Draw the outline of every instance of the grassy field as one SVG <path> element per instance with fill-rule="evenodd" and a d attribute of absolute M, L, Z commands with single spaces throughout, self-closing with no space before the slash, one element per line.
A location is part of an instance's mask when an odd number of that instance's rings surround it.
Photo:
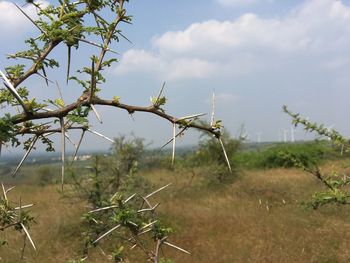
<path fill-rule="evenodd" d="M 327 206 L 317 210 L 307 209 L 300 205 L 301 201 L 309 200 L 313 192 L 322 188 L 321 184 L 308 174 L 295 169 L 266 169 L 241 171 L 239 176 L 233 184 L 220 187 L 211 187 L 202 183 L 201 172 L 196 170 L 192 173 L 179 170 L 171 171 L 164 169 L 144 171 L 143 175 L 156 187 L 172 182 L 172 186 L 155 198 L 161 202 L 159 209 L 162 216 L 176 230 L 170 241 L 191 251 L 191 255 L 182 254 L 170 248 L 164 249 L 164 254 L 178 263 L 210 263 L 259 262 L 350 262 L 350 213 L 348 206 Z M 65 262 L 79 255 L 80 230 L 80 218 L 86 204 L 61 198 L 59 185 L 40 185 L 31 183 L 24 177 L 25 183 L 19 183 L 9 197 L 15 199 L 21 195 L 22 200 L 35 203 L 33 210 L 37 222 L 30 231 L 38 249 L 36 253 L 27 245 L 24 262 Z M 9 236 L 10 232 L 0 232 L 0 238 L 4 236 L 9 239 L 9 244 L 0 248 L 0 263 L 19 262 L 21 248 L 19 245 L 21 237 Z M 347 167 L 348 160 L 327 162 L 323 165 L 322 170 L 330 170 L 333 166 L 343 171 L 350 171 Z M 86 262 L 108 262 L 99 249 Z M 132 250 L 128 262 L 144 262 L 137 250 Z M 194 179 L 190 181 L 194 173 Z"/>

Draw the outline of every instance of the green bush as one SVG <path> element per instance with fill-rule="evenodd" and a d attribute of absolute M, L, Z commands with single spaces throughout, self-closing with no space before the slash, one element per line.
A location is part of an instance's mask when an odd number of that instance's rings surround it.
<path fill-rule="evenodd" d="M 239 150 L 241 145 L 241 141 L 231 137 L 227 130 L 223 130 L 222 134 L 221 139 L 223 143 L 232 169 L 231 173 L 227 165 L 227 162 L 220 143 L 216 138 L 211 135 L 205 134 L 202 137 L 199 143 L 199 147 L 194 152 L 190 152 L 188 156 L 184 156 L 183 158 L 182 164 L 189 169 L 192 169 L 196 167 L 201 167 L 201 175 L 205 177 L 205 180 L 209 186 L 210 185 L 225 184 L 232 183 L 237 176 L 237 171 L 236 166 L 234 161 L 234 157 Z"/>
<path fill-rule="evenodd" d="M 325 142 L 315 141 L 317 142 L 308 142 L 304 143 L 288 144 L 284 143 L 275 145 L 259 151 L 251 151 L 243 152 L 239 154 L 235 157 L 235 161 L 244 167 L 249 168 L 280 168 L 278 167 L 287 168 L 294 167 L 295 165 L 293 159 L 301 163 L 306 167 L 312 167 L 327 157 L 331 155 L 332 151 Z"/>

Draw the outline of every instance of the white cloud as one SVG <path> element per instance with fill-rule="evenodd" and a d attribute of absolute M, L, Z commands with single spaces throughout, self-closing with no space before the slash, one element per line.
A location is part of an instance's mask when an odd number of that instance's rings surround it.
<path fill-rule="evenodd" d="M 215 98 L 217 105 L 220 105 L 220 107 L 231 107 L 242 98 L 240 96 L 231 92 L 220 92 L 222 93 L 217 93 L 215 96 Z M 208 99 L 207 103 L 211 105 L 212 101 Z"/>
<path fill-rule="evenodd" d="M 243 6 L 253 4 L 257 2 L 257 0 L 217 0 L 218 3 L 224 6 L 235 7 L 239 6 Z"/>
<path fill-rule="evenodd" d="M 337 57 L 341 57 L 350 53 L 350 8 L 340 1 L 326 0 L 309 0 L 282 17 L 268 18 L 262 18 L 255 14 L 249 13 L 243 15 L 232 21 L 223 21 L 211 20 L 200 23 L 194 23 L 184 30 L 180 31 L 169 31 L 160 36 L 156 37 L 152 40 L 153 51 L 137 50 L 130 50 L 123 57 L 117 69 L 118 75 L 136 71 L 152 72 L 156 75 L 161 75 L 162 79 L 166 76 L 174 79 L 189 78 L 203 78 L 229 75 L 233 77 L 251 73 L 257 70 L 266 69 L 270 63 L 282 66 L 297 57 L 305 60 L 305 64 L 324 65 L 330 59 L 337 61 Z"/>
<path fill-rule="evenodd" d="M 154 55 L 149 52 L 144 51 L 146 50 L 140 50 L 132 49 L 123 54 L 121 61 L 119 64 L 117 71 L 120 74 L 126 74 L 130 72 L 151 72 L 162 71 L 162 70 L 165 66 L 165 65 L 161 58 Z"/>
<path fill-rule="evenodd" d="M 35 27 L 21 12 L 14 4 L 13 2 L 1 1 L 0 4 L 0 30 L 3 34 L 7 34 L 2 37 L 9 37 L 13 38 L 20 31 L 26 30 L 30 27 Z M 36 7 L 28 4 L 22 8 L 24 12 L 32 18 L 35 19 L 37 18 Z M 47 6 L 48 2 L 44 1 L 40 1 L 41 6 Z M 24 3 L 18 4 L 20 7 Z"/>
<path fill-rule="evenodd" d="M 275 1 L 273 0 L 216 0 L 219 4 L 225 7 L 236 7 L 247 6 L 249 5 L 263 3 L 263 4 L 267 3 L 271 3 Z"/>

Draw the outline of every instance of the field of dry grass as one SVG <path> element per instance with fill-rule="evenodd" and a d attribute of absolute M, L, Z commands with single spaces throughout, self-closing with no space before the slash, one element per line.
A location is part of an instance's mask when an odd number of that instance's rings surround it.
<path fill-rule="evenodd" d="M 259 262 L 350 262 L 350 214 L 348 206 L 328 206 L 315 211 L 302 207 L 299 202 L 309 199 L 312 193 L 322 186 L 311 176 L 295 169 L 271 169 L 261 170 L 243 171 L 239 178 L 230 186 L 212 188 L 201 184 L 200 172 L 189 187 L 189 182 L 192 174 L 178 171 L 158 170 L 149 171 L 144 174 L 156 187 L 171 182 L 173 186 L 156 198 L 161 202 L 160 211 L 165 220 L 174 228 L 175 232 L 171 239 L 175 243 L 191 251 L 192 255 L 184 255 L 170 248 L 164 249 L 164 254 L 178 263 L 210 263 Z M 32 252 L 28 244 L 25 262 L 65 262 L 79 253 L 80 217 L 84 207 L 83 203 L 70 203 L 66 200 L 62 200 L 57 185 L 40 186 L 30 185 L 21 185 L 11 194 L 14 199 L 19 192 L 23 200 L 37 204 L 33 209 L 37 224 L 30 230 L 38 248 L 37 253 Z M 16 246 L 16 238 L 10 237 L 10 245 L 0 248 L 0 263 L 18 262 L 20 246 Z M 341 169 L 348 169 L 342 160 L 324 165 L 326 170 L 335 165 Z M 142 262 L 137 251 L 132 251 L 129 261 L 137 263 Z M 105 258 L 99 256 L 97 251 L 95 257 L 86 262 L 107 262 Z M 0 234 L 7 236 L 6 232 Z"/>

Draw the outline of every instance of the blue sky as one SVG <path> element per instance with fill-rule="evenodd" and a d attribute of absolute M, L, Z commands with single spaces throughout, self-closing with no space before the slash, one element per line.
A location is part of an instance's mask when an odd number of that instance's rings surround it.
<path fill-rule="evenodd" d="M 279 140 L 283 129 L 290 129 L 290 119 L 280 109 L 285 103 L 292 111 L 300 112 L 312 120 L 332 126 L 349 136 L 349 124 L 346 119 L 350 106 L 348 102 L 350 85 L 350 1 L 322 0 L 294 1 L 260 0 L 142 1 L 132 0 L 127 5 L 128 13 L 134 16 L 133 25 L 123 26 L 124 33 L 134 44 L 124 41 L 112 47 L 120 53 L 120 62 L 106 72 L 107 82 L 101 97 L 108 98 L 118 95 L 124 103 L 148 105 L 150 96 L 156 95 L 163 82 L 167 82 L 165 93 L 169 100 L 165 108 L 169 113 L 179 116 L 202 112 L 210 112 L 210 98 L 214 90 L 217 97 L 217 118 L 222 119 L 226 127 L 234 136 L 243 124 L 252 141 L 257 139 L 257 132 L 261 132 L 261 141 Z M 101 126 L 93 120 L 94 129 L 112 137 L 133 131 L 137 135 L 153 142 L 153 146 L 159 146 L 171 136 L 171 124 L 145 114 L 135 114 L 132 119 L 127 113 L 110 108 L 100 108 L 104 122 Z M 0 28 L 1 34 L 0 57 L 1 69 L 9 64 L 3 54 L 14 52 L 23 47 L 23 37 L 38 33 L 9 2 L 1 1 L 0 6 Z M 81 92 L 71 83 L 66 87 L 63 80 L 66 51 L 59 48 L 55 54 L 62 58 L 62 71 L 49 72 L 51 79 L 60 80 L 67 103 Z M 25 83 L 33 89 L 33 95 L 40 97 L 44 94 L 55 93 L 55 87 L 47 88 L 39 78 Z M 108 148 L 108 143 L 89 135 L 84 149 Z M 76 66 L 85 62 L 91 48 L 83 47 L 81 53 L 74 51 Z M 190 132 L 181 140 L 183 144 L 194 144 L 198 137 L 198 132 Z M 295 134 L 297 139 L 306 138 L 301 130 Z M 34 15 L 34 10 L 27 6 L 27 12 Z"/>

